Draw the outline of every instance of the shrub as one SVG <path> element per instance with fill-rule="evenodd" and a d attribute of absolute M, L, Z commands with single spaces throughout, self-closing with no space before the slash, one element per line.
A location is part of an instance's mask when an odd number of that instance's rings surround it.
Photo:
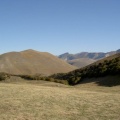
<path fill-rule="evenodd" d="M 10 77 L 10 75 L 6 73 L 2 72 L 0 74 L 0 81 L 4 80 Z"/>

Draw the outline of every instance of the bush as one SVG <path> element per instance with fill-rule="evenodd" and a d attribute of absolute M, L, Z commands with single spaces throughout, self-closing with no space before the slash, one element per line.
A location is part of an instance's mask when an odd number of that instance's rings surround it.
<path fill-rule="evenodd" d="M 35 75 L 17 75 L 20 77 L 27 80 L 42 80 L 46 79 L 42 76 L 37 74 Z"/>
<path fill-rule="evenodd" d="M 10 75 L 6 73 L 2 72 L 0 74 L 0 81 L 5 80 L 8 78 L 10 78 Z"/>

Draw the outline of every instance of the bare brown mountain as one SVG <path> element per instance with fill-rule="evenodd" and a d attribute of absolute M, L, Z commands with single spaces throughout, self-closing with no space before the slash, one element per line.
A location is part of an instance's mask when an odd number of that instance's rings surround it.
<path fill-rule="evenodd" d="M 49 53 L 45 52 L 40 52 L 33 50 L 24 50 L 26 51 L 18 52 L 11 52 L 0 55 L 0 72 L 5 72 L 13 74 L 43 74 L 47 75 L 57 73 L 63 72 L 62 73 L 68 72 L 77 68 L 71 65 L 70 65 L 64 61 Z"/>
<path fill-rule="evenodd" d="M 79 68 L 83 67 L 95 62 L 97 60 L 95 60 L 88 58 L 80 58 L 78 59 L 68 60 L 67 62 L 70 64 L 75 66 Z"/>

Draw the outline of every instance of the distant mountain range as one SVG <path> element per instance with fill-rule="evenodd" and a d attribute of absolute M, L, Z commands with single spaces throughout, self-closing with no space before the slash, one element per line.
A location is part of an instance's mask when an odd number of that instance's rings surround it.
<path fill-rule="evenodd" d="M 79 68 L 86 66 L 100 59 L 102 59 L 109 56 L 113 55 L 120 52 L 120 49 L 116 51 L 106 52 L 108 53 L 100 52 L 95 52 L 91 53 L 87 52 L 82 52 L 75 54 L 65 53 L 58 56 L 59 58 L 66 61 L 70 64 L 75 66 Z"/>
<path fill-rule="evenodd" d="M 40 52 L 33 50 L 24 50 L 26 51 L 18 52 L 11 52 L 0 55 L 0 72 L 5 72 L 13 74 L 24 74 L 28 75 L 33 74 L 41 74 L 48 75 L 56 73 L 64 72 L 68 72 L 77 68 L 73 66 L 64 61 L 53 55 L 49 53 L 45 52 Z"/>

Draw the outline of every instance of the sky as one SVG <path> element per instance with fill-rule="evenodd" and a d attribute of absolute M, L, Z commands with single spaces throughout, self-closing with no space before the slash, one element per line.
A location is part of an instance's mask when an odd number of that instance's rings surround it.
<path fill-rule="evenodd" d="M 20 51 L 28 49 L 32 49 L 43 52 L 49 52 L 55 55 L 59 55 L 66 52 L 72 53 L 87 52 L 106 52 L 115 50 L 120 49 L 120 0 L 0 0 L 0 54 L 12 51 Z"/>

